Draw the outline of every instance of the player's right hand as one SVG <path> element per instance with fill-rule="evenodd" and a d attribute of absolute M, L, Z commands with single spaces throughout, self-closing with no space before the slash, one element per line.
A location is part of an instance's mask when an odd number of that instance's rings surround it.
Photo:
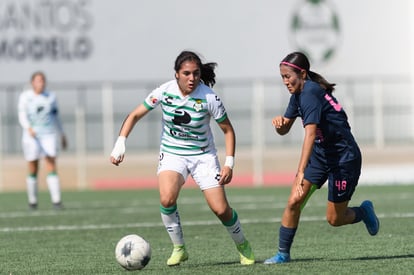
<path fill-rule="evenodd" d="M 28 131 L 31 137 L 36 138 L 36 132 L 32 129 L 34 128 L 29 127 L 31 128 L 28 128 Z"/>
<path fill-rule="evenodd" d="M 125 145 L 126 137 L 124 136 L 119 136 L 117 139 L 117 140 L 111 153 L 110 158 L 111 163 L 117 166 L 123 161 L 125 152 Z"/>
<path fill-rule="evenodd" d="M 300 197 L 304 194 L 304 173 L 302 172 L 298 172 L 295 179 L 296 192 L 297 196 Z"/>
<path fill-rule="evenodd" d="M 272 119 L 272 123 L 275 128 L 282 128 L 280 127 L 284 126 L 285 123 L 284 118 L 283 116 L 277 116 Z"/>

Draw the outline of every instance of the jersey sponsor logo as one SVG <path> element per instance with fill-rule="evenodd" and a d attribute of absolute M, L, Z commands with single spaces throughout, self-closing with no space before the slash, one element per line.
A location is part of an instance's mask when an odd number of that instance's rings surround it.
<path fill-rule="evenodd" d="M 184 138 L 189 138 L 196 139 L 200 138 L 196 135 L 195 135 L 188 133 L 177 132 L 172 129 L 170 129 L 170 133 L 172 136 L 176 136 Z"/>
<path fill-rule="evenodd" d="M 185 111 L 181 110 L 176 110 L 175 113 L 174 117 L 172 120 L 173 124 L 181 126 L 183 124 L 187 124 L 191 122 L 191 118 L 190 114 Z M 177 132 L 172 129 L 171 128 L 170 133 L 171 135 L 183 138 L 197 139 L 200 138 L 196 135 L 190 133 L 178 132 Z"/>
<path fill-rule="evenodd" d="M 36 111 L 38 112 L 36 113 L 40 113 L 46 108 L 44 106 L 38 106 Z"/>
<path fill-rule="evenodd" d="M 190 123 L 191 119 L 191 118 L 190 114 L 185 111 L 181 110 L 176 110 L 175 112 L 174 119 L 173 117 L 172 121 L 175 125 L 179 125 L 186 124 Z"/>

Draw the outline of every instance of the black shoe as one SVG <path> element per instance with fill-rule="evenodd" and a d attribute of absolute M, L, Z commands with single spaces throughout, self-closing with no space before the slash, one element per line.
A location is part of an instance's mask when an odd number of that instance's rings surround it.
<path fill-rule="evenodd" d="M 38 203 L 29 203 L 29 210 L 37 210 L 38 205 L 36 204 Z"/>
<path fill-rule="evenodd" d="M 53 203 L 53 208 L 56 210 L 63 210 L 64 208 L 62 203 L 60 202 L 56 203 Z"/>

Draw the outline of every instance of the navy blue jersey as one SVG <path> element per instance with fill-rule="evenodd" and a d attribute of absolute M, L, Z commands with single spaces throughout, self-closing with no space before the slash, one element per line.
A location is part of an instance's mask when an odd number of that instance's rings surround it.
<path fill-rule="evenodd" d="M 333 95 L 324 90 L 318 83 L 307 80 L 301 93 L 292 95 L 288 106 L 284 116 L 292 119 L 301 116 L 304 127 L 309 124 L 317 124 L 317 129 L 315 143 L 313 147 L 313 156 L 327 164 L 341 163 L 350 161 L 360 157 L 360 152 L 357 144 L 351 132 L 346 113 Z"/>

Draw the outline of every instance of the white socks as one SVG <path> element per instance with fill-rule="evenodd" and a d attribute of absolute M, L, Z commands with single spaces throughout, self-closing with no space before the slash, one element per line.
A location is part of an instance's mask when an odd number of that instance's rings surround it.
<path fill-rule="evenodd" d="M 34 176 L 30 175 L 26 177 L 27 192 L 29 205 L 30 204 L 33 205 L 37 204 L 37 180 L 36 176 Z"/>
<path fill-rule="evenodd" d="M 177 205 L 168 208 L 160 207 L 162 220 L 173 244 L 176 245 L 184 245 L 184 241 L 182 229 L 180 221 L 180 217 L 177 209 Z M 231 220 L 227 222 L 223 222 L 223 224 L 227 230 L 231 238 L 232 238 L 236 245 L 242 244 L 246 241 L 245 237 L 241 228 L 240 221 L 237 214 L 235 210 L 233 210 L 233 216 Z"/>
<path fill-rule="evenodd" d="M 236 245 L 244 243 L 246 240 L 241 227 L 240 221 L 238 217 L 237 213 L 233 208 L 233 215 L 231 220 L 227 222 L 223 222 L 223 224 L 226 228 L 231 237 L 235 243 Z"/>
<path fill-rule="evenodd" d="M 59 177 L 56 175 L 58 174 L 50 173 L 52 174 L 47 175 L 46 179 L 50 194 L 52 203 L 54 204 L 62 202 L 61 201 L 61 195 Z"/>
<path fill-rule="evenodd" d="M 182 229 L 180 221 L 180 217 L 178 212 L 177 209 L 177 205 L 168 208 L 160 207 L 161 213 L 161 217 L 167 231 L 170 237 L 170 238 L 174 245 L 184 245 L 184 241 Z"/>

